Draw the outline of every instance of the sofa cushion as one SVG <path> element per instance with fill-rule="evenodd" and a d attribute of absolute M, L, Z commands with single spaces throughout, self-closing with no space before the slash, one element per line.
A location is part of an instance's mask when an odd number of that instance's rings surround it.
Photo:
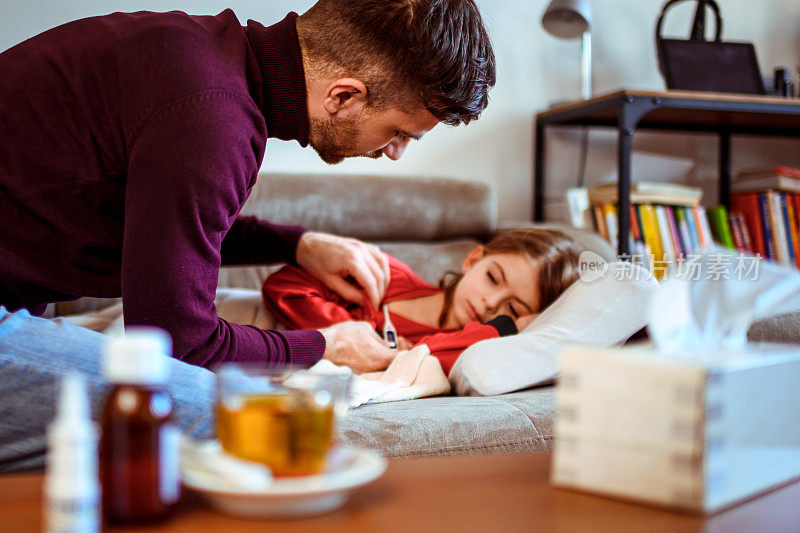
<path fill-rule="evenodd" d="M 438 397 L 362 406 L 349 412 L 339 425 L 339 436 L 345 443 L 375 449 L 389 457 L 506 453 L 550 450 L 553 437 L 553 422 L 555 411 L 554 388 L 548 386 L 500 396 L 482 397 Z"/>
<path fill-rule="evenodd" d="M 755 321 L 750 327 L 747 336 L 749 342 L 765 342 L 795 344 L 800 344 L 800 312 L 793 312 Z"/>
<path fill-rule="evenodd" d="M 448 271 L 460 272 L 463 261 L 472 250 L 482 243 L 475 239 L 463 238 L 432 242 L 409 241 L 403 242 L 377 242 L 381 250 L 394 256 L 405 263 L 419 276 L 432 285 L 437 285 L 444 273 Z"/>

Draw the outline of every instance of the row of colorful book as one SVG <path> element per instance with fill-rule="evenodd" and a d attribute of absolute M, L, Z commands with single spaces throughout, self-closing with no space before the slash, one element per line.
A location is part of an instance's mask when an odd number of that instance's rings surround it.
<path fill-rule="evenodd" d="M 664 183 L 634 182 L 631 187 L 629 248 L 634 259 L 642 263 L 661 278 L 672 264 L 706 247 L 713 239 L 712 229 L 709 223 L 709 214 L 700 203 L 702 192 L 699 188 Z M 618 210 L 616 203 L 617 191 L 615 183 L 593 187 L 588 191 L 596 230 L 613 245 L 617 246 L 619 235 Z"/>
<path fill-rule="evenodd" d="M 705 247 L 714 238 L 709 221 L 709 215 L 703 206 L 691 206 L 639 203 L 631 205 L 629 247 L 633 255 L 648 256 L 652 254 L 656 259 L 671 262 L 696 252 Z M 593 206 L 597 231 L 613 245 L 618 244 L 618 213 L 616 204 L 602 204 Z"/>
<path fill-rule="evenodd" d="M 699 204 L 703 194 L 698 188 L 675 184 L 636 182 L 632 184 L 629 247 L 633 255 L 668 265 L 698 251 L 713 241 L 724 247 L 748 252 L 781 263 L 794 265 L 800 268 L 800 169 L 782 166 L 762 171 L 741 173 L 733 180 L 730 210 L 721 205 L 708 209 Z M 616 202 L 616 184 L 595 186 L 588 191 L 596 230 L 616 247 L 618 240 L 618 216 Z"/>
<path fill-rule="evenodd" d="M 733 182 L 730 208 L 731 214 L 740 216 L 750 238 L 750 242 L 738 242 L 734 231 L 730 240 L 721 244 L 759 254 L 763 257 L 782 263 L 794 265 L 800 268 L 800 170 L 783 166 L 778 166 L 768 170 L 740 173 Z"/>

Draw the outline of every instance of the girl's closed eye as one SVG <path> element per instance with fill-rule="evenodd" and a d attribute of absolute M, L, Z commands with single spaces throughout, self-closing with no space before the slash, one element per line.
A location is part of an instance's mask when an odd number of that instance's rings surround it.
<path fill-rule="evenodd" d="M 497 285 L 498 283 L 496 277 L 489 271 L 487 271 L 487 275 L 492 285 Z"/>
<path fill-rule="evenodd" d="M 513 319 L 519 318 L 520 314 L 519 313 L 513 304 L 509 304 L 508 307 L 510 315 Z"/>

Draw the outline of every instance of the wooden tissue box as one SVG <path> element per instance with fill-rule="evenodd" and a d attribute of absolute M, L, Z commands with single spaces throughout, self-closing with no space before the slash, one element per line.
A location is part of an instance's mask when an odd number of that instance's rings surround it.
<path fill-rule="evenodd" d="M 557 486 L 591 491 L 660 505 L 710 513 L 726 508 L 800 476 L 800 346 L 750 345 L 740 352 L 706 354 L 681 357 L 660 354 L 650 345 L 620 348 L 573 347 L 563 351 L 557 397 L 556 441 L 550 482 Z"/>

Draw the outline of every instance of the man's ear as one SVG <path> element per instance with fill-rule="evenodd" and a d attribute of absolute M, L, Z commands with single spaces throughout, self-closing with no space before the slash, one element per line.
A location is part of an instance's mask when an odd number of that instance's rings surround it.
<path fill-rule="evenodd" d="M 328 114 L 333 116 L 338 115 L 344 117 L 358 115 L 366 107 L 367 87 L 361 80 L 354 78 L 340 78 L 331 82 L 328 86 L 323 96 L 323 107 Z"/>
<path fill-rule="evenodd" d="M 485 247 L 479 245 L 468 254 L 464 261 L 462 265 L 462 273 L 466 273 L 474 264 L 486 255 Z"/>

